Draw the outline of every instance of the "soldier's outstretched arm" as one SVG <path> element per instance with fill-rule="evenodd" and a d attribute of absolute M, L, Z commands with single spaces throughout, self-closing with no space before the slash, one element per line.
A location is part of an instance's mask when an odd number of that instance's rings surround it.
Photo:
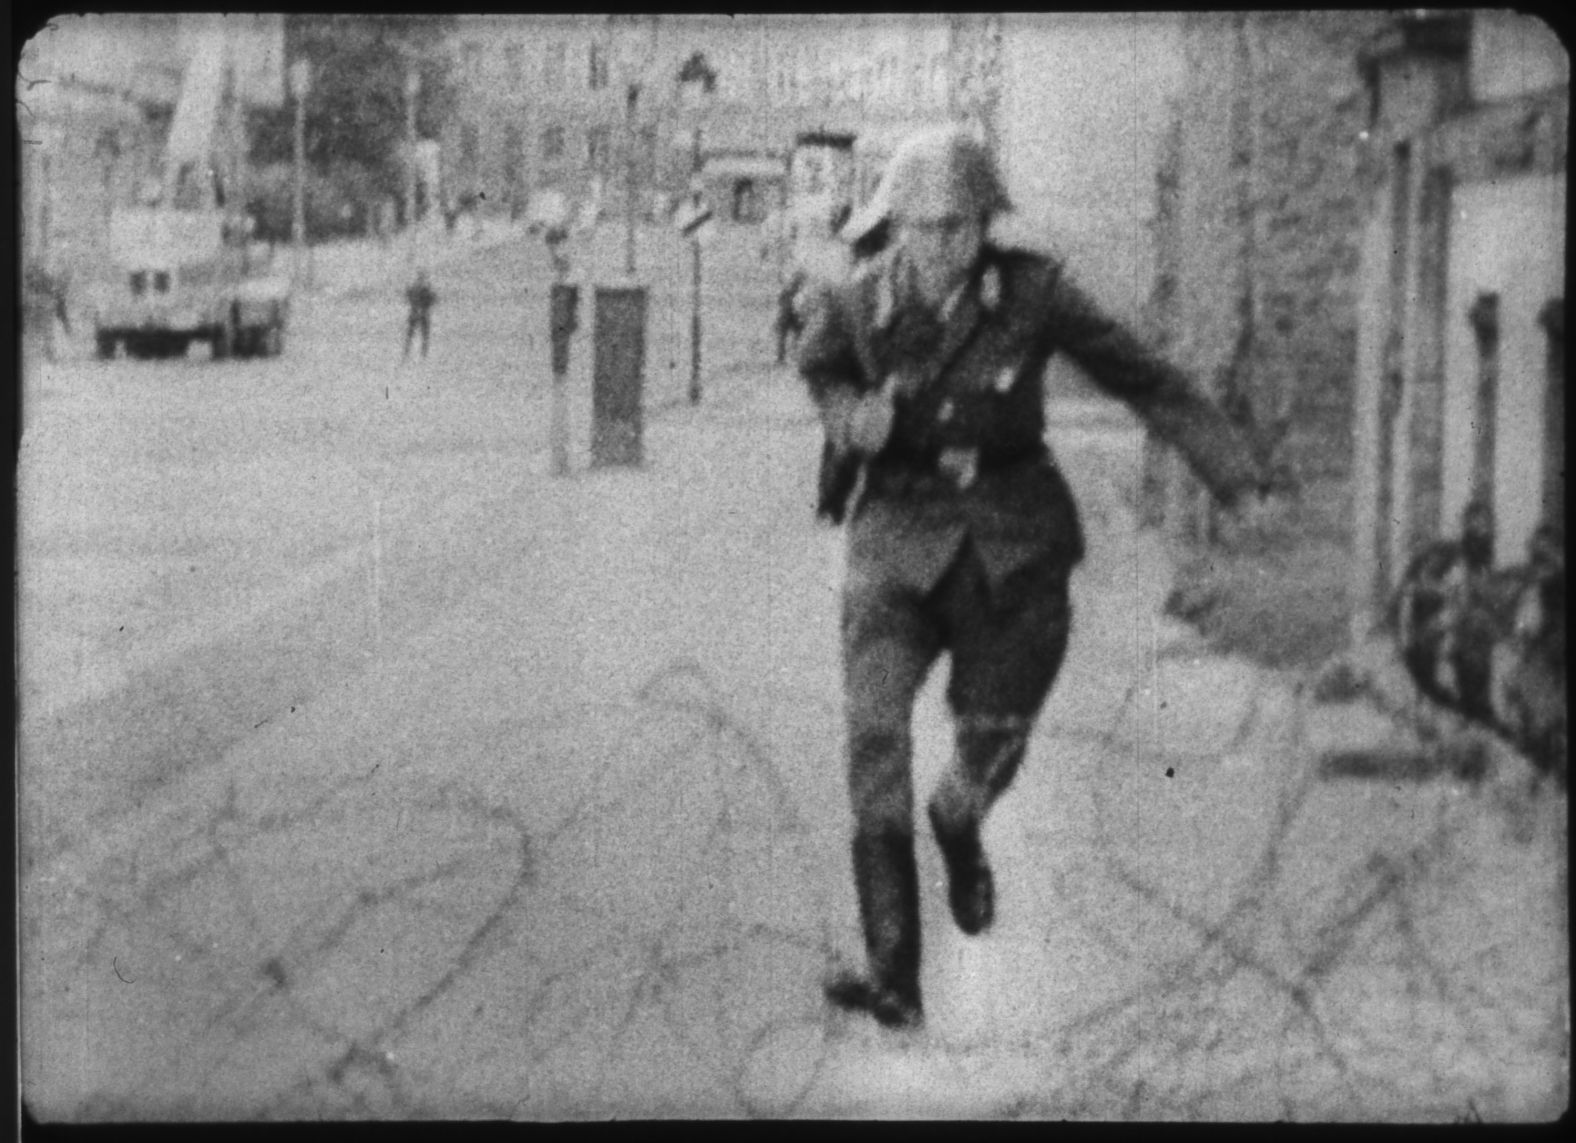
<path fill-rule="evenodd" d="M 1177 448 L 1216 499 L 1230 507 L 1248 492 L 1266 493 L 1271 478 L 1240 429 L 1178 368 L 1161 358 L 1121 323 L 1110 317 L 1057 267 L 1048 285 L 1046 304 L 1048 325 L 1058 347 L 1075 360 L 1098 386 L 1127 403 L 1163 441 Z"/>
<path fill-rule="evenodd" d="M 812 282 L 806 284 L 806 322 L 798 350 L 798 367 L 819 409 L 828 440 L 835 449 L 872 452 L 879 448 L 890 428 L 890 397 L 880 390 L 877 379 L 869 377 L 858 352 L 848 301 L 838 286 Z"/>

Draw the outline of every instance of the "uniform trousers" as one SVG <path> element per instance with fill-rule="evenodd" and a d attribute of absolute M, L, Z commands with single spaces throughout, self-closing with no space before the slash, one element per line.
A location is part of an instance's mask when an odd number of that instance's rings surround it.
<path fill-rule="evenodd" d="M 951 667 L 947 696 L 956 724 L 956 747 L 951 763 L 929 804 L 929 817 L 949 867 L 953 916 L 971 935 L 989 924 L 990 909 L 978 832 L 991 805 L 1005 791 L 1023 760 L 1029 731 L 1063 661 L 1070 625 L 1067 561 L 1061 557 L 1030 563 L 993 586 L 979 553 L 967 541 L 941 580 L 928 592 L 917 591 L 875 568 L 852 566 L 845 589 L 842 629 L 849 743 L 849 785 L 855 823 L 851 857 L 869 968 L 868 985 L 835 984 L 828 995 L 870 1006 L 883 1022 L 905 1022 L 920 1016 L 920 913 L 913 821 L 911 724 L 914 700 L 940 653 L 950 651 Z"/>
<path fill-rule="evenodd" d="M 408 319 L 404 343 L 404 356 L 409 356 L 414 338 L 419 333 L 420 337 L 421 353 L 423 357 L 427 356 L 430 333 L 430 316 L 424 312 L 412 312 Z"/>
<path fill-rule="evenodd" d="M 1012 780 L 1022 760 L 1028 733 L 1061 668 L 1070 629 L 1069 570 L 1063 558 L 1029 563 L 993 586 L 977 549 L 967 540 L 947 572 L 929 592 L 920 592 L 874 569 L 851 569 L 843 603 L 842 636 L 849 745 L 849 785 L 857 833 L 913 832 L 911 708 L 933 665 L 944 650 L 952 657 L 946 700 L 955 718 L 956 750 L 931 804 L 946 820 L 959 826 L 977 825 Z"/>

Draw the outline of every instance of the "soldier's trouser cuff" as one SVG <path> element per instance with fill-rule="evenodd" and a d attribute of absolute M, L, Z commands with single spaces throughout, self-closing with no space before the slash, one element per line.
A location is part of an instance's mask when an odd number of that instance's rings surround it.
<path fill-rule="evenodd" d="M 861 921 L 870 971 L 877 986 L 893 990 L 908 1003 L 919 1003 L 920 922 L 919 888 L 912 830 L 889 830 L 869 831 L 857 828 L 850 848 Z"/>

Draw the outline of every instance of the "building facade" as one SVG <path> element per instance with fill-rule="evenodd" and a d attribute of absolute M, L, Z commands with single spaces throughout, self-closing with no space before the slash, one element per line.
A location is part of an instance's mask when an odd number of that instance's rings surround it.
<path fill-rule="evenodd" d="M 1157 168 L 1157 269 L 1148 318 L 1166 352 L 1264 431 L 1262 443 L 1295 473 L 1327 525 L 1343 530 L 1349 525 L 1354 385 L 1360 316 L 1359 269 L 1371 100 L 1355 61 L 1360 48 L 1392 18 L 1383 12 L 1187 13 L 1182 22 L 1183 71 Z M 1188 535 L 1203 536 L 1211 521 L 1208 500 L 1173 456 L 1151 448 L 1148 514 Z"/>
<path fill-rule="evenodd" d="M 1519 562 L 1536 526 L 1563 517 L 1563 348 L 1568 60 L 1555 34 L 1534 17 L 1494 12 L 1352 12 L 1189 14 L 1182 18 L 1183 72 L 1158 165 L 1155 287 L 1145 317 L 1168 353 L 1262 431 L 1261 441 L 1301 482 L 1308 528 L 1328 529 L 1350 551 L 1350 611 L 1355 638 L 1380 623 L 1403 568 L 1423 545 L 1458 532 L 1461 510 L 1475 498 L 1494 506 L 1500 561 Z M 1207 499 L 1174 457 L 1155 446 L 1147 459 L 1145 514 L 1189 537 L 1207 536 L 1213 515 Z"/>
<path fill-rule="evenodd" d="M 40 31 L 22 50 L 18 65 L 16 106 L 21 144 L 19 158 L 21 253 L 25 263 L 76 278 L 107 257 L 110 207 L 133 193 L 140 180 L 156 172 L 160 150 L 179 91 L 180 67 L 174 17 L 65 17 Z"/>
<path fill-rule="evenodd" d="M 1357 58 L 1370 90 L 1372 166 L 1366 192 L 1361 254 L 1361 309 L 1355 368 L 1353 598 L 1355 635 L 1377 623 L 1412 552 L 1435 539 L 1459 534 L 1461 511 L 1474 499 L 1494 509 L 1497 563 L 1521 563 L 1534 530 L 1543 522 L 1564 525 L 1564 324 L 1569 62 L 1558 35 L 1536 18 L 1509 12 L 1416 13 L 1391 22 L 1364 45 Z"/>
<path fill-rule="evenodd" d="M 855 196 L 868 194 L 893 141 L 919 126 L 971 116 L 984 124 L 991 114 L 1000 18 L 876 15 L 611 17 L 576 16 L 466 17 L 451 46 L 460 89 L 457 113 L 443 140 L 445 173 L 453 197 L 471 196 L 485 208 L 519 210 L 533 193 L 549 190 L 620 213 L 630 186 L 636 189 L 638 212 L 648 216 L 686 192 L 699 167 L 719 218 L 744 223 L 757 221 L 783 201 L 795 140 L 810 132 L 855 138 Z M 679 79 L 686 63 L 699 55 L 715 82 L 700 100 Z"/>

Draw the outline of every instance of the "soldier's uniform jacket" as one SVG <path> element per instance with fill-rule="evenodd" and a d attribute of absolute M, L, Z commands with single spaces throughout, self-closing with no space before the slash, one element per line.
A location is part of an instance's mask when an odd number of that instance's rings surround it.
<path fill-rule="evenodd" d="M 419 282 L 411 285 L 406 291 L 407 300 L 410 310 L 410 315 L 413 320 L 425 319 L 436 304 L 436 293 L 429 284 Z"/>
<path fill-rule="evenodd" d="M 1019 567 L 1044 559 L 1074 565 L 1083 557 L 1083 538 L 1075 504 L 1045 442 L 1044 367 L 1054 352 L 1066 352 L 1104 390 L 1128 403 L 1158 436 L 1179 449 L 1214 495 L 1224 503 L 1267 483 L 1265 471 L 1236 427 L 1176 369 L 1153 354 L 1067 280 L 1060 263 L 1035 253 L 985 246 L 973 273 L 939 318 L 905 299 L 914 297 L 901 247 L 886 251 L 817 297 L 800 347 L 799 366 L 822 413 L 830 452 L 843 449 L 852 410 L 861 396 L 890 383 L 897 395 L 892 433 L 883 449 L 864 465 L 863 483 L 849 521 L 849 564 L 872 566 L 920 591 L 928 591 L 945 573 L 965 540 L 971 537 L 994 584 Z"/>

